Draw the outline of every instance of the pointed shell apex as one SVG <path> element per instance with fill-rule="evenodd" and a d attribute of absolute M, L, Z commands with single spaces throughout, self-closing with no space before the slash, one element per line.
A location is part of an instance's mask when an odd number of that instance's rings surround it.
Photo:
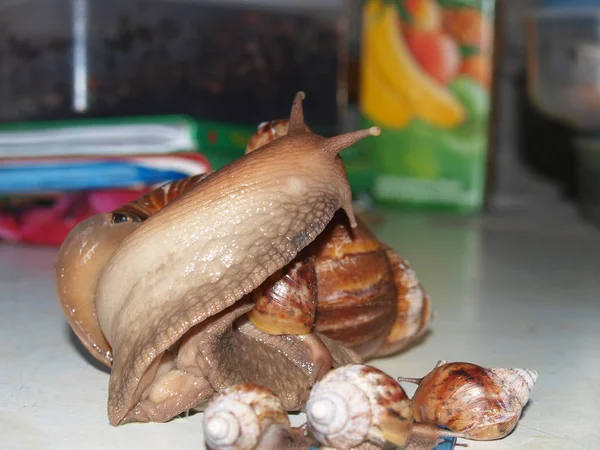
<path fill-rule="evenodd" d="M 521 406 L 525 406 L 529 400 L 531 390 L 537 381 L 538 377 L 538 373 L 534 370 L 530 369 L 512 368 L 492 368 L 490 370 L 496 377 L 502 381 L 506 389 L 508 389 L 518 400 Z"/>

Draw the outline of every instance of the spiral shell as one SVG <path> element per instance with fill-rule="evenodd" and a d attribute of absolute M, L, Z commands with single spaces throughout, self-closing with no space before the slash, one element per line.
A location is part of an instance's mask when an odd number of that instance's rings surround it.
<path fill-rule="evenodd" d="M 316 324 L 317 331 L 344 344 L 360 354 L 363 360 L 373 356 L 385 341 L 397 316 L 397 293 L 393 271 L 384 249 L 381 244 L 361 220 L 357 220 L 358 227 L 351 230 L 342 214 L 337 214 L 326 230 L 313 245 L 318 284 L 318 298 Z"/>
<path fill-rule="evenodd" d="M 147 194 L 115 210 L 111 213 L 113 222 L 136 221 L 143 221 L 172 202 L 177 198 L 194 188 L 200 182 L 209 174 L 199 174 L 172 182 L 166 183 L 158 187 Z"/>
<path fill-rule="evenodd" d="M 537 372 L 530 369 L 489 369 L 474 364 L 462 362 L 450 363 L 441 360 L 433 371 L 420 380 L 402 378 L 399 380 L 412 381 L 419 384 L 412 400 L 413 413 L 416 421 L 432 423 L 460 434 L 470 440 L 493 440 L 503 438 L 512 432 L 518 423 L 524 406 L 528 402 L 530 392 L 538 377 Z"/>
<path fill-rule="evenodd" d="M 310 333 L 314 325 L 317 302 L 317 280 L 313 261 L 311 258 L 295 262 L 278 271 L 268 278 L 266 282 L 252 292 L 255 307 L 249 312 L 248 316 L 253 325 L 265 333 L 277 335 L 288 334 L 301 335 Z"/>
<path fill-rule="evenodd" d="M 423 335 L 429 329 L 432 313 L 430 298 L 409 263 L 401 257 L 392 249 L 386 245 L 385 250 L 393 269 L 397 293 L 397 311 L 396 318 L 384 343 L 375 356 L 387 356 L 403 350 Z"/>
<path fill-rule="evenodd" d="M 306 406 L 307 421 L 310 429 L 317 440 L 324 445 L 342 449 L 354 448 L 366 442 L 381 445 L 391 442 L 398 446 L 404 446 L 410 437 L 412 426 L 412 419 L 409 399 L 400 385 L 393 379 L 378 369 L 368 366 L 355 364 L 343 366 L 331 371 L 313 387 Z"/>
<path fill-rule="evenodd" d="M 288 429 L 290 425 L 289 418 L 278 397 L 266 388 L 252 384 L 239 384 L 227 388 L 211 401 L 204 413 L 203 424 L 204 434 L 207 446 L 210 450 L 250 450 L 255 449 L 261 438 L 261 434 L 270 426 L 278 423 Z"/>
<path fill-rule="evenodd" d="M 248 142 L 246 148 L 246 153 L 253 151 L 267 144 L 277 138 L 288 135 L 289 126 L 289 119 L 278 119 L 280 120 L 265 121 L 258 125 L 257 130 L 251 137 Z M 305 129 L 308 133 L 313 131 L 305 124 Z"/>

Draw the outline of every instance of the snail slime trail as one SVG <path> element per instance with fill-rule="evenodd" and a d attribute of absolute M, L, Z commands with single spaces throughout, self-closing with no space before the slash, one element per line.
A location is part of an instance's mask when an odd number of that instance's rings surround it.
<path fill-rule="evenodd" d="M 113 426 L 121 423 L 159 371 L 161 355 L 194 326 L 230 307 L 261 284 L 272 274 L 292 261 L 301 250 L 318 236 L 340 208 L 345 211 L 352 226 L 357 226 L 351 204 L 352 197 L 346 174 L 339 152 L 361 139 L 380 134 L 377 127 L 327 138 L 306 131 L 302 108 L 303 92 L 295 96 L 290 118 L 288 134 L 265 145 L 204 178 L 195 186 L 149 217 L 123 239 L 100 272 L 95 291 L 95 313 L 102 333 L 112 351 L 112 368 L 109 387 L 109 418 Z"/>

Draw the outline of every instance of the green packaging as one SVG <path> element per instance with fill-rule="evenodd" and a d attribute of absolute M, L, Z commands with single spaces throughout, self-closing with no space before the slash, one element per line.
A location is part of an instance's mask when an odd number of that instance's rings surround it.
<path fill-rule="evenodd" d="M 377 125 L 382 128 L 381 136 L 363 145 L 363 151 L 368 157 L 372 177 L 371 194 L 377 203 L 406 207 L 431 209 L 465 213 L 479 212 L 484 206 L 487 167 L 493 50 L 493 0 L 367 0 L 363 9 L 360 102 L 361 127 Z"/>

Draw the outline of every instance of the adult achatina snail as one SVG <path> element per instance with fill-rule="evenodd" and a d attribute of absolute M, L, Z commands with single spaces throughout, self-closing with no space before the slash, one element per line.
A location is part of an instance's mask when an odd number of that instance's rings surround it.
<path fill-rule="evenodd" d="M 280 400 L 274 393 L 263 387 L 255 384 L 240 384 L 228 387 L 213 398 L 204 412 L 203 423 L 204 436 L 207 446 L 210 450 L 251 450 L 255 449 L 308 450 L 317 442 L 304 434 L 303 430 L 292 428 L 287 413 Z"/>
<path fill-rule="evenodd" d="M 80 224 L 69 236 L 60 250 L 56 268 L 57 290 L 63 310 L 78 337 L 96 358 L 112 368 L 109 399 L 109 415 L 112 425 L 132 421 L 164 421 L 199 404 L 230 384 L 258 381 L 277 392 L 287 410 L 301 408 L 313 383 L 332 367 L 361 360 L 357 354 L 329 338 L 327 326 L 320 334 L 318 317 L 314 333 L 278 336 L 261 332 L 245 316 L 254 307 L 246 294 L 251 289 L 241 276 L 232 281 L 232 292 L 224 287 L 227 271 L 242 267 L 255 282 L 273 269 L 259 266 L 288 258 L 293 271 L 292 254 L 311 241 L 327 223 L 337 203 L 351 213 L 345 221 L 340 211 L 329 228 L 345 230 L 344 244 L 352 250 L 351 226 L 356 223 L 349 205 L 347 187 L 336 188 L 336 183 L 345 186 L 345 174 L 338 155 L 325 171 L 316 170 L 327 184 L 307 189 L 309 168 L 323 158 L 319 149 L 311 148 L 309 158 L 295 147 L 322 145 L 326 153 L 377 131 L 363 131 L 328 140 L 313 136 L 303 122 L 301 103 L 302 93 L 296 97 L 290 121 L 273 128 L 286 135 L 270 134 L 256 153 L 251 140 L 246 161 L 208 175 L 203 175 L 166 185 L 110 214 L 96 216 Z M 386 316 L 390 329 L 401 333 L 379 333 L 379 343 L 362 356 L 397 349 L 425 329 L 429 319 L 429 300 L 406 266 L 399 272 L 404 283 L 397 290 L 420 305 L 423 313 L 412 327 L 402 329 L 407 322 L 406 307 L 398 306 L 398 315 Z M 307 215 L 305 223 L 297 224 L 280 216 L 286 208 Z M 276 175 L 271 180 L 256 171 L 274 160 Z M 278 155 L 291 146 L 291 163 Z M 254 136 L 260 138 L 271 125 L 265 124 Z M 292 202 L 279 204 L 287 196 L 300 203 L 297 209 Z M 304 156 L 311 162 L 298 165 L 295 158 Z M 346 318 L 345 322 L 360 333 L 361 329 Z M 144 259 L 139 268 L 133 255 Z M 276 137 L 279 146 L 266 145 Z M 148 316 L 143 314 L 146 307 L 154 308 Z M 359 318 L 362 311 L 358 308 L 353 314 Z M 324 204 L 310 205 L 324 198 Z M 358 221 L 358 235 L 364 226 Z M 191 279 L 198 271 L 203 277 Z M 259 216 L 252 227 L 253 215 Z"/>
<path fill-rule="evenodd" d="M 260 329 L 270 334 L 305 334 L 314 329 L 354 350 L 364 359 L 392 354 L 403 350 L 427 331 L 431 317 L 430 299 L 409 264 L 387 245 L 381 242 L 357 216 L 357 227 L 351 228 L 346 217 L 338 212 L 323 232 L 297 258 L 294 266 L 289 266 L 272 276 L 253 293 L 255 307 L 249 314 L 250 321 Z M 287 134 L 288 120 L 276 120 L 260 124 L 257 131 L 247 144 L 246 153 L 250 152 L 271 141 Z M 302 284 L 295 280 L 300 274 L 303 280 Z"/>
<path fill-rule="evenodd" d="M 473 363 L 440 361 L 430 373 L 421 379 L 407 378 L 402 377 L 398 380 L 419 384 L 412 400 L 413 415 L 416 421 L 429 423 L 445 427 L 467 439 L 476 440 L 493 440 L 505 437 L 514 430 L 529 399 L 530 392 L 539 377 L 536 371 L 529 369 L 485 368 Z"/>

